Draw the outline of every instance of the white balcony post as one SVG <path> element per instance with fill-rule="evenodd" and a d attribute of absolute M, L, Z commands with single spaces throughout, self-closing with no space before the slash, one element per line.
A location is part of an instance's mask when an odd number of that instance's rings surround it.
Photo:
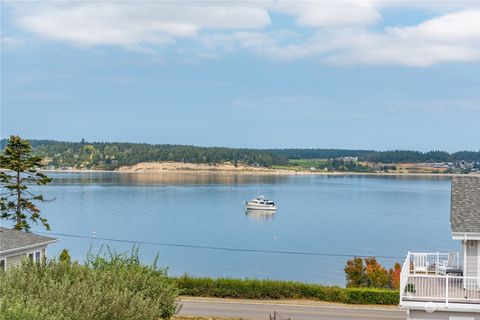
<path fill-rule="evenodd" d="M 445 285 L 446 290 L 446 294 L 445 299 L 446 305 L 448 308 L 448 300 L 449 284 L 449 276 L 447 273 L 445 278 L 446 280 L 446 287 Z"/>

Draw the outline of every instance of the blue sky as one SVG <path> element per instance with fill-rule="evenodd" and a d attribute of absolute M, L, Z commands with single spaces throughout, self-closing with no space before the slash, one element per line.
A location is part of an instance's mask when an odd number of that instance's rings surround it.
<path fill-rule="evenodd" d="M 82 138 L 98 141 L 120 141 L 265 148 L 289 147 L 444 150 L 480 150 L 480 7 L 476 2 L 448 1 L 358 1 L 170 2 L 37 2 L 2 2 L 1 135 L 19 134 L 25 137 L 77 141 Z"/>

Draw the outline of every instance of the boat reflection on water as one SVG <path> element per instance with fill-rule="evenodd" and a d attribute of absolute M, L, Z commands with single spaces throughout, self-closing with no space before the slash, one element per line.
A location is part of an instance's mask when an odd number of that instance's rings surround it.
<path fill-rule="evenodd" d="M 247 209 L 245 212 L 246 216 L 256 221 L 264 221 L 272 219 L 275 216 L 275 212 L 277 211 L 265 210 L 253 210 Z"/>

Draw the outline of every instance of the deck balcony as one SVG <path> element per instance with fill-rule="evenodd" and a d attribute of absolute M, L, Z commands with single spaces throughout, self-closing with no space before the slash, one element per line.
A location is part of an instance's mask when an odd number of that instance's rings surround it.
<path fill-rule="evenodd" d="M 437 310 L 441 309 L 450 310 L 462 310 L 466 309 L 473 310 L 480 310 L 480 277 L 467 277 L 463 275 L 463 268 L 460 262 L 459 253 L 414 253 L 409 252 L 403 265 L 400 278 L 400 305 L 404 307 L 432 308 Z"/>

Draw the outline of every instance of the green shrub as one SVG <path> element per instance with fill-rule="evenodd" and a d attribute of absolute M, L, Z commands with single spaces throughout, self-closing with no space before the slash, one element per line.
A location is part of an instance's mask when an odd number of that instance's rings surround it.
<path fill-rule="evenodd" d="M 63 249 L 60 254 L 59 256 L 59 260 L 64 263 L 69 264 L 71 264 L 71 258 L 68 250 L 67 249 Z"/>
<path fill-rule="evenodd" d="M 6 304 L 2 303 L 2 300 L 0 300 L 0 320 L 57 320 L 58 318 L 53 315 L 49 315 L 47 311 L 43 310 L 40 306 L 35 304 L 35 302 L 30 302 L 26 301 L 20 302 L 21 301 L 16 301 Z"/>
<path fill-rule="evenodd" d="M 397 305 L 399 302 L 399 292 L 397 291 L 381 289 L 369 288 L 345 288 L 346 294 L 346 303 L 353 304 L 372 304 L 393 305 Z"/>
<path fill-rule="evenodd" d="M 207 278 L 194 278 L 186 275 L 175 279 L 177 285 L 183 295 L 194 296 L 230 298 L 259 299 L 308 299 L 331 302 L 336 302 L 354 304 L 375 304 L 394 305 L 399 303 L 399 292 L 387 289 L 361 288 L 343 288 L 335 286 L 325 286 L 288 281 L 260 280 L 245 279 L 247 280 L 221 278 L 217 279 Z"/>
<path fill-rule="evenodd" d="M 415 286 L 413 283 L 408 283 L 405 287 L 405 293 L 416 293 Z"/>
<path fill-rule="evenodd" d="M 70 263 L 53 260 L 47 263 L 34 263 L 26 260 L 19 266 L 0 273 L 0 309 L 1 319 L 20 319 L 37 320 L 44 319 L 93 320 L 128 319 L 149 320 L 168 319 L 176 313 L 178 291 L 173 281 L 167 277 L 166 270 L 157 268 L 155 264 L 148 266 L 140 264 L 136 250 L 130 255 L 114 253 L 110 251 L 106 254 L 88 254 L 86 264 Z"/>

